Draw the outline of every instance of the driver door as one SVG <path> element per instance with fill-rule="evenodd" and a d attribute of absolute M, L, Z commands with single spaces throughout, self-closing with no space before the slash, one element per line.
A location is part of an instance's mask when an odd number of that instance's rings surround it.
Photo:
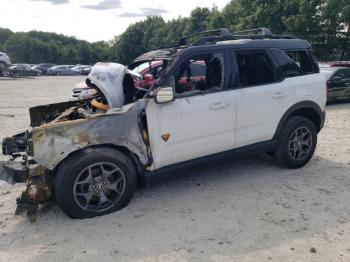
<path fill-rule="evenodd" d="M 171 78 L 170 84 L 175 92 L 175 100 L 171 102 L 160 104 L 153 99 L 150 100 L 147 106 L 146 111 L 151 149 L 154 162 L 153 168 L 156 169 L 178 163 L 213 154 L 229 150 L 235 147 L 236 100 L 236 94 L 235 90 L 226 90 L 225 63 L 223 53 L 207 53 L 202 55 L 198 55 L 189 58 L 182 63 Z M 182 81 L 184 71 L 188 71 L 187 79 L 191 79 L 191 72 L 187 67 L 196 61 L 205 62 L 206 70 L 206 74 L 203 82 L 186 82 L 184 87 Z"/>

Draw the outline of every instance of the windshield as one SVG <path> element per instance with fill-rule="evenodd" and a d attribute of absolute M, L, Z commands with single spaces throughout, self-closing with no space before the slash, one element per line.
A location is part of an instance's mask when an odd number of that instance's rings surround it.
<path fill-rule="evenodd" d="M 132 70 L 135 74 L 136 73 L 143 75 L 150 72 L 150 71 L 154 70 L 158 71 L 155 73 L 159 73 L 162 69 L 161 64 L 162 66 L 163 62 L 162 60 L 156 60 L 151 62 L 149 61 L 142 63 Z"/>

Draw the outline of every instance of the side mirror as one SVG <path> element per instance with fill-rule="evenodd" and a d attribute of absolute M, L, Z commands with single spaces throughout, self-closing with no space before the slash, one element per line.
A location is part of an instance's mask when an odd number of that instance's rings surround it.
<path fill-rule="evenodd" d="M 336 76 L 332 78 L 332 81 L 338 82 L 343 80 L 341 76 Z"/>
<path fill-rule="evenodd" d="M 159 104 L 165 103 L 169 102 L 174 101 L 174 92 L 172 87 L 164 87 L 157 90 L 155 97 L 155 102 Z"/>

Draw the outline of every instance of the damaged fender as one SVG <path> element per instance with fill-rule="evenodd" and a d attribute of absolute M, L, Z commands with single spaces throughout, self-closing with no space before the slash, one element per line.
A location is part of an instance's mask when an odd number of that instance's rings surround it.
<path fill-rule="evenodd" d="M 47 124 L 32 129 L 32 138 L 34 151 L 33 156 L 34 160 L 51 171 L 55 169 L 59 164 L 63 160 L 72 153 L 76 151 L 90 146 L 107 144 L 124 147 L 128 149 L 133 153 L 137 155 L 143 165 L 147 166 L 151 161 L 151 157 L 149 148 L 147 144 L 143 139 L 140 114 L 146 106 L 147 100 L 139 100 L 133 104 L 127 105 L 120 109 L 110 109 L 107 113 L 89 116 L 87 119 L 82 119 L 51 124 Z"/>

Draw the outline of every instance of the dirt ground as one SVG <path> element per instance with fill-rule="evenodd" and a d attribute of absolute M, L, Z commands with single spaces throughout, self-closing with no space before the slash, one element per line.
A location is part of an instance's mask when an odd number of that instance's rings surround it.
<path fill-rule="evenodd" d="M 15 200 L 23 189 L 22 185 L 12 186 L 0 182 L 0 261 L 148 261 L 279 261 L 350 261 L 350 103 L 330 105 L 327 109 L 327 122 L 319 137 L 319 144 L 315 156 L 309 164 L 299 171 L 280 168 L 267 156 L 223 160 L 218 164 L 185 171 L 165 180 L 156 182 L 144 189 L 139 189 L 129 206 L 119 212 L 98 218 L 83 220 L 70 220 L 55 205 L 41 212 L 36 222 L 31 224 L 23 217 L 14 216 Z M 80 77 L 42 77 L 34 79 L 0 80 L 0 137 L 11 135 L 26 129 L 29 123 L 27 109 L 31 106 L 65 100 L 70 96 L 71 87 L 84 78 Z M 3 115 L 14 114 L 14 119 Z"/>

